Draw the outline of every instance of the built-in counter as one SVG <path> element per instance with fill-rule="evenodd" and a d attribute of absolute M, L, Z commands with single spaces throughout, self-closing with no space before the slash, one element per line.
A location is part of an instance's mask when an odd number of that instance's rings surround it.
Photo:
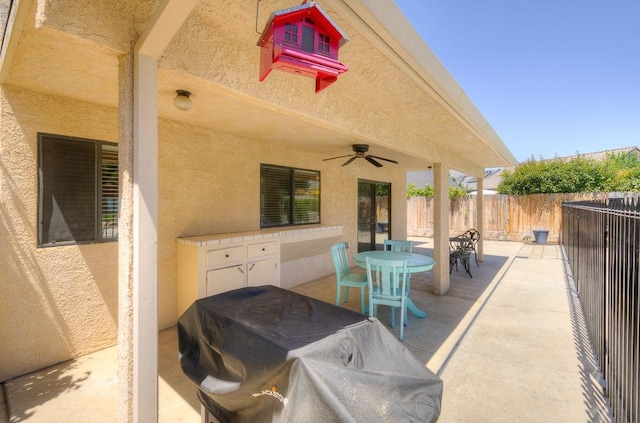
<path fill-rule="evenodd" d="M 329 250 L 331 246 L 341 238 L 343 233 L 343 226 L 322 226 L 318 226 L 299 228 L 279 232 L 281 251 L 281 262 L 287 262 L 307 257 L 315 256 L 323 254 Z"/>
<path fill-rule="evenodd" d="M 300 227 L 277 228 L 240 232 L 177 238 L 177 302 L 178 318 L 196 299 L 247 286 L 271 285 L 282 286 L 280 270 L 282 263 L 325 254 L 342 235 L 343 227 L 328 225 L 313 225 Z"/>

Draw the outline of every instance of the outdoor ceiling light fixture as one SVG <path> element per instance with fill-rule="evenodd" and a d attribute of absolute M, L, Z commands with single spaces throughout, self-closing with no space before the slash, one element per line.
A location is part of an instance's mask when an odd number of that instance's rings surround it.
<path fill-rule="evenodd" d="M 192 102 L 190 98 L 191 92 L 184 90 L 176 90 L 177 96 L 174 98 L 173 103 L 177 108 L 183 111 L 189 110 L 192 106 Z"/>

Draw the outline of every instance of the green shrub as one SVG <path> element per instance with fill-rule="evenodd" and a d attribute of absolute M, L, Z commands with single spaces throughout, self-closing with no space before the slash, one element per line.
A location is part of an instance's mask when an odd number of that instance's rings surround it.
<path fill-rule="evenodd" d="M 434 197 L 434 190 L 432 186 L 426 185 L 422 188 L 417 188 L 414 183 L 409 183 L 407 189 L 407 198 L 418 197 L 420 196 L 430 198 Z"/>
<path fill-rule="evenodd" d="M 428 198 L 433 198 L 434 194 L 434 190 L 433 186 L 426 185 L 422 188 L 417 188 L 414 183 L 410 183 L 407 187 L 407 198 L 418 197 L 422 196 Z M 467 193 L 466 189 L 460 186 L 454 187 L 449 187 L 449 197 L 451 201 L 456 199 L 465 197 Z"/>
<path fill-rule="evenodd" d="M 552 160 L 538 161 L 532 158 L 520 164 L 512 171 L 506 170 L 498 187 L 498 193 L 503 194 L 520 195 L 546 193 L 573 193 L 596 192 L 629 191 L 640 191 L 640 162 L 634 154 L 626 153 L 609 155 L 604 161 L 579 157 L 574 158 L 568 161 L 557 158 Z"/>

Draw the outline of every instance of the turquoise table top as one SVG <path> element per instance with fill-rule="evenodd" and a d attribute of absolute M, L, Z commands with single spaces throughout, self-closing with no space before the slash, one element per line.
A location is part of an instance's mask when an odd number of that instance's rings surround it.
<path fill-rule="evenodd" d="M 414 253 L 375 250 L 371 251 L 361 252 L 354 255 L 354 260 L 359 267 L 366 267 L 366 257 L 391 260 L 407 260 L 407 269 L 409 273 L 413 273 L 427 271 L 432 269 L 436 262 L 432 257 L 425 255 Z"/>
<path fill-rule="evenodd" d="M 407 267 L 408 273 L 424 272 L 432 269 L 436 262 L 432 257 L 415 253 L 376 250 L 372 251 L 361 252 L 354 255 L 354 259 L 357 265 L 366 269 L 366 257 L 393 260 L 407 260 Z M 409 296 L 407 307 L 413 314 L 420 318 L 425 318 L 427 313 L 417 308 Z"/>

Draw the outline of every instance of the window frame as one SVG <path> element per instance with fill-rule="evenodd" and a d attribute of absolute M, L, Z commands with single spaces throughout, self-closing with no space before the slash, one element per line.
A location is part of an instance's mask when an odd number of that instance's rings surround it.
<path fill-rule="evenodd" d="M 119 187 L 118 154 L 118 143 L 47 133 L 37 133 L 37 140 L 37 198 L 37 247 L 44 248 L 59 246 L 118 242 L 118 224 L 120 196 Z M 52 157 L 45 157 L 47 148 L 56 148 L 45 145 L 48 139 L 60 143 L 69 142 L 69 149 L 78 148 L 79 144 L 73 148 L 72 143 L 82 143 L 93 144 L 93 188 L 84 192 L 86 204 L 93 203 L 93 220 L 89 227 L 93 224 L 92 230 L 85 231 L 86 239 L 78 240 L 74 239 L 52 240 L 43 234 L 45 227 L 51 228 L 51 221 L 55 216 L 44 209 L 46 202 L 45 195 L 51 194 L 56 187 L 56 180 L 45 180 L 53 177 L 62 170 L 74 168 L 73 164 L 63 164 L 53 167 L 45 162 Z M 103 232 L 105 231 L 104 225 L 107 214 L 116 216 L 109 221 L 115 224 L 115 228 L 110 229 L 114 236 L 105 236 Z M 108 198 L 116 198 L 114 211 L 112 202 L 106 201 L 105 193 L 113 194 L 117 193 L 115 197 L 109 194 Z M 72 197 L 69 193 L 72 188 L 63 188 L 63 198 L 67 199 Z M 71 224 L 81 219 L 70 219 Z M 110 211 L 105 213 L 105 203 Z M 108 163 L 112 164 L 109 169 L 105 168 Z M 104 183 L 111 185 L 111 189 L 107 188 Z M 115 149 L 115 170 L 113 167 Z M 53 160 L 61 160 L 56 155 Z M 117 183 L 114 191 L 113 182 Z"/>
<path fill-rule="evenodd" d="M 317 32 L 318 37 L 317 52 L 318 53 L 324 55 L 330 56 L 331 54 L 331 40 L 329 35 L 327 34 Z"/>
<path fill-rule="evenodd" d="M 260 163 L 260 229 L 294 226 L 316 225 L 321 223 L 321 172 L 317 170 Z M 270 169 L 289 172 L 288 190 L 289 206 L 287 211 L 289 218 L 287 223 L 264 223 L 269 221 L 264 215 L 265 207 L 265 192 L 264 175 L 263 170 Z M 315 174 L 317 178 L 317 195 L 311 199 L 316 199 L 317 205 L 317 220 L 300 222 L 296 218 L 296 181 L 300 181 L 304 179 L 296 179 L 296 172 L 303 172 Z"/>
<path fill-rule="evenodd" d="M 284 26 L 283 39 L 284 43 L 292 45 L 299 46 L 299 40 L 298 25 L 290 22 L 285 22 Z"/>

